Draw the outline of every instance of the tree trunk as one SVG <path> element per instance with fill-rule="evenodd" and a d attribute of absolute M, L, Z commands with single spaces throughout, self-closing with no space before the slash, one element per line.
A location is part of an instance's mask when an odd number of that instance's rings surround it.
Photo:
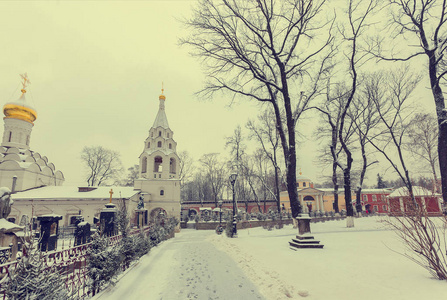
<path fill-rule="evenodd" d="M 346 168 L 344 171 L 344 186 L 345 192 L 344 190 L 345 196 L 345 200 L 346 206 L 347 216 L 350 217 L 354 216 L 352 204 L 351 186 L 350 169 Z"/>
<path fill-rule="evenodd" d="M 292 217 L 295 218 L 301 213 L 302 208 L 300 202 L 299 204 L 296 177 L 296 157 L 295 148 L 290 147 L 289 159 L 287 169 L 287 186 L 289 197 L 290 205 L 292 213 Z"/>
<path fill-rule="evenodd" d="M 441 180 L 442 192 L 443 201 L 444 205 L 445 206 L 447 202 L 447 122 L 446 124 L 447 117 L 444 117 L 444 123 L 439 125 L 439 129 L 438 150 L 439 160 Z M 444 114 L 445 116 L 445 111 Z"/>
<path fill-rule="evenodd" d="M 445 101 L 443 93 L 441 88 L 439 84 L 439 80 L 437 76 L 437 70 L 438 64 L 434 49 L 431 51 L 425 51 L 429 57 L 429 75 L 432 93 L 434 98 L 439 129 L 438 144 L 438 151 L 440 170 L 441 181 L 443 202 L 445 207 L 447 201 L 447 112 L 445 108 Z"/>
<path fill-rule="evenodd" d="M 332 181 L 334 185 L 334 199 L 333 208 L 335 212 L 335 213 L 339 213 L 338 198 L 338 188 L 339 188 L 338 184 L 337 173 L 336 175 L 337 165 L 335 161 L 333 164 L 333 168 Z"/>
<path fill-rule="evenodd" d="M 276 165 L 275 167 L 275 193 L 277 201 L 277 206 L 279 214 L 280 221 L 282 218 L 282 214 L 280 202 L 280 198 L 279 183 L 278 169 Z M 276 164 L 276 162 L 274 163 Z"/>

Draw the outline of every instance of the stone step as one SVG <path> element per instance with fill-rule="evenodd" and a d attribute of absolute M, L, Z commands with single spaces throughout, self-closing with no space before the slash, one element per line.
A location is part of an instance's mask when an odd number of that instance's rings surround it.
<path fill-rule="evenodd" d="M 300 240 L 305 240 L 314 239 L 314 236 L 310 235 L 297 235 L 296 238 Z"/>
<path fill-rule="evenodd" d="M 303 249 L 301 248 L 306 248 L 321 249 L 325 246 L 321 244 L 304 244 L 300 243 L 300 244 L 293 242 L 289 242 L 289 244 L 291 247 L 298 248 Z M 293 250 L 295 250 L 294 248 Z"/>
<path fill-rule="evenodd" d="M 292 241 L 298 244 L 310 244 L 314 243 L 315 244 L 319 244 L 320 242 L 320 241 L 312 239 L 313 240 L 305 239 L 307 240 L 302 240 L 292 239 Z"/>

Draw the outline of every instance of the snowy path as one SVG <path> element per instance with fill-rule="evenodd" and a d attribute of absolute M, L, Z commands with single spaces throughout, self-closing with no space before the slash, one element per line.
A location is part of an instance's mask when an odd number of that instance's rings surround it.
<path fill-rule="evenodd" d="M 228 255 L 214 247 L 206 238 L 211 234 L 216 234 L 210 231 L 182 230 L 176 237 L 151 250 L 149 254 L 142 258 L 139 263 L 122 278 L 115 287 L 110 288 L 94 299 L 104 300 L 142 299 L 149 300 L 154 299 L 158 300 L 185 299 L 264 299 L 253 284 L 245 276 L 233 260 Z"/>

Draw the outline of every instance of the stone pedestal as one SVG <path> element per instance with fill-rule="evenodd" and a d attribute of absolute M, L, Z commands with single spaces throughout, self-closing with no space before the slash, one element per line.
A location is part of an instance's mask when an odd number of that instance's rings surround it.
<path fill-rule="evenodd" d="M 301 214 L 295 219 L 297 219 L 298 225 L 298 230 L 300 235 L 302 235 L 306 233 L 311 233 L 310 227 L 310 223 L 311 219 L 308 214 Z"/>
<path fill-rule="evenodd" d="M 291 249 L 294 250 L 306 248 L 318 249 L 322 249 L 325 245 L 320 244 L 320 241 L 313 239 L 315 238 L 311 235 L 310 224 L 311 219 L 308 214 L 300 214 L 297 218 L 299 234 L 295 237 L 297 238 L 292 240 L 289 244 Z"/>
<path fill-rule="evenodd" d="M 116 218 L 117 210 L 116 205 L 112 203 L 107 203 L 105 208 L 101 211 L 100 216 L 100 229 L 101 235 L 110 236 L 112 236 L 117 235 L 118 231 L 117 229 Z"/>
<path fill-rule="evenodd" d="M 43 216 L 36 217 L 40 224 L 40 241 L 39 243 L 41 251 L 52 251 L 57 249 L 57 245 L 58 233 L 59 221 L 63 217 L 59 215 L 43 215 Z"/>
<path fill-rule="evenodd" d="M 147 225 L 148 212 L 147 209 L 141 208 L 143 209 L 137 209 L 135 210 L 136 216 L 136 224 L 139 228 L 144 226 Z"/>

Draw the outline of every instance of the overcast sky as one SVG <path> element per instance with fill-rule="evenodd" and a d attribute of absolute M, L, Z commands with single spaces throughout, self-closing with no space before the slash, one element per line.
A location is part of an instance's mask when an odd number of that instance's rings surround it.
<path fill-rule="evenodd" d="M 0 1 L 1 50 L 0 55 L 0 105 L 15 100 L 20 96 L 20 74 L 27 72 L 31 82 L 27 95 L 28 101 L 36 108 L 38 115 L 31 137 L 31 149 L 47 156 L 65 176 L 65 185 L 85 185 L 80 156 L 82 148 L 86 146 L 99 145 L 119 151 L 125 168 L 138 164 L 138 157 L 143 149 L 143 143 L 158 111 L 158 98 L 164 81 L 166 100 L 166 111 L 170 127 L 178 144 L 178 151 L 187 150 L 196 161 L 204 153 L 217 152 L 224 153 L 225 136 L 230 136 L 238 124 L 244 126 L 249 117 L 255 117 L 260 109 L 256 102 L 235 103 L 230 107 L 230 98 L 216 98 L 210 102 L 199 101 L 194 93 L 202 88 L 204 79 L 199 62 L 190 56 L 187 49 L 178 46 L 178 39 L 186 34 L 178 19 L 190 16 L 190 8 L 194 1 L 41 1 Z M 300 148 L 298 164 L 306 174 L 316 181 L 320 173 L 314 163 L 315 144 L 309 143 Z M 314 127 L 308 126 L 305 131 L 310 132 Z"/>

